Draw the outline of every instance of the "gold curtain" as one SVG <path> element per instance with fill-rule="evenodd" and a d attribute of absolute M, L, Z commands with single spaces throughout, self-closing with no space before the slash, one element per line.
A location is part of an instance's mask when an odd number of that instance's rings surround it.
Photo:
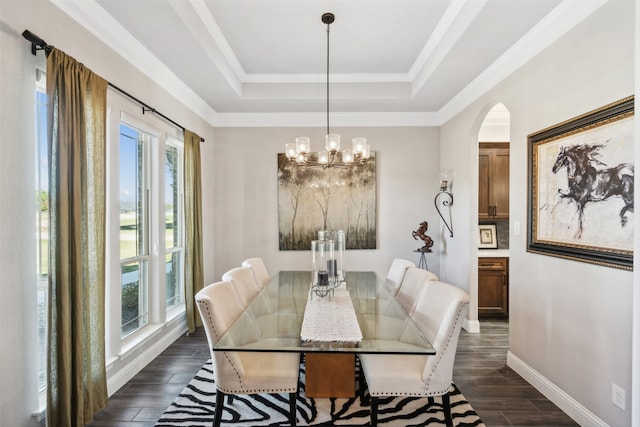
<path fill-rule="evenodd" d="M 69 426 L 83 426 L 92 420 L 94 414 L 105 406 L 108 398 L 106 385 L 104 311 L 105 277 L 105 170 L 106 102 L 107 82 L 61 51 L 53 49 L 47 57 L 47 89 L 50 163 L 49 188 L 50 203 L 49 322 L 47 419 L 48 427 Z"/>
<path fill-rule="evenodd" d="M 186 129 L 184 135 L 184 147 L 185 219 L 186 232 L 185 241 L 185 298 L 188 332 L 193 333 L 196 327 L 202 325 L 201 319 L 194 307 L 194 296 L 204 285 L 202 242 L 202 214 L 201 185 L 200 136 Z"/>

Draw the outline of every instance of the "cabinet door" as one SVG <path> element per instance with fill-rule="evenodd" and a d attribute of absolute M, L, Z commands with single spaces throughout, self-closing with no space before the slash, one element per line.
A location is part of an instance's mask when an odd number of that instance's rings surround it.
<path fill-rule="evenodd" d="M 479 276 L 478 309 L 478 314 L 486 316 L 491 315 L 496 315 L 503 316 L 507 314 L 505 299 L 506 299 L 506 287 L 505 282 L 506 278 L 504 274 L 488 273 L 484 273 Z"/>
<path fill-rule="evenodd" d="M 479 198 L 478 202 L 479 214 L 479 219 L 487 219 L 491 218 L 490 213 L 490 208 L 491 204 L 490 199 L 490 181 L 491 177 L 490 168 L 490 154 L 485 150 L 480 149 L 479 158 Z"/>
<path fill-rule="evenodd" d="M 491 184 L 491 200 L 494 206 L 493 213 L 493 218 L 504 219 L 509 219 L 509 149 L 496 149 L 493 154 L 493 164 Z"/>
<path fill-rule="evenodd" d="M 509 147 L 508 143 L 481 143 L 479 153 L 479 189 L 478 209 L 479 219 L 483 220 L 490 219 L 509 219 Z"/>
<path fill-rule="evenodd" d="M 479 258 L 478 263 L 478 315 L 481 317 L 506 317 L 508 314 L 508 258 Z"/>

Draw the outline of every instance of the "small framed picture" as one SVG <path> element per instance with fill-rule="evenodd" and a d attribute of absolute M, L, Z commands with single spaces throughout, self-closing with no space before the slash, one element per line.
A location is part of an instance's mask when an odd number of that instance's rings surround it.
<path fill-rule="evenodd" d="M 497 241 L 497 235 L 496 224 L 479 224 L 479 242 L 478 249 L 497 249 L 498 246 Z"/>

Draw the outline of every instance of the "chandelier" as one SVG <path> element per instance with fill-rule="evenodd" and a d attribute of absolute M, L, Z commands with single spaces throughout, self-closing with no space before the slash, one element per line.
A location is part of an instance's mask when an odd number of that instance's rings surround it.
<path fill-rule="evenodd" d="M 327 129 L 325 140 L 325 151 L 312 152 L 310 146 L 310 137 L 297 137 L 294 143 L 287 143 L 285 146 L 285 153 L 288 159 L 296 166 L 316 167 L 320 167 L 324 169 L 332 167 L 340 167 L 344 168 L 362 165 L 366 163 L 370 157 L 370 148 L 366 138 L 360 137 L 352 139 L 352 149 L 341 149 L 340 144 L 340 135 L 331 133 L 329 123 L 329 42 L 330 24 L 334 22 L 335 18 L 334 14 L 330 13 L 324 13 L 321 18 L 322 22 L 326 24 L 327 40 L 327 69 L 326 73 L 327 77 L 326 83 Z"/>

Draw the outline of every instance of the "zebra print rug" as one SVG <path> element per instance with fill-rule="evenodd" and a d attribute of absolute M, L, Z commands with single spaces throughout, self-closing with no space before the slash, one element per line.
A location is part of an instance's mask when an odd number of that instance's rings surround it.
<path fill-rule="evenodd" d="M 304 363 L 301 363 L 300 384 L 297 405 L 297 426 L 369 425 L 370 420 L 370 402 L 367 390 L 356 390 L 356 398 L 306 398 L 304 394 Z M 211 427 L 214 417 L 216 388 L 213 379 L 211 359 L 209 360 L 169 407 L 157 422 L 155 427 Z M 236 395 L 231 405 L 225 402 L 225 407 L 222 417 L 222 426 L 288 426 L 288 395 L 265 395 Z M 444 415 L 440 398 L 430 398 L 392 397 L 379 399 L 378 416 L 378 424 L 388 426 L 435 426 L 444 425 Z M 484 426 L 479 417 L 454 384 L 451 394 L 452 417 L 455 426 Z M 360 367 L 356 364 L 357 372 Z"/>

